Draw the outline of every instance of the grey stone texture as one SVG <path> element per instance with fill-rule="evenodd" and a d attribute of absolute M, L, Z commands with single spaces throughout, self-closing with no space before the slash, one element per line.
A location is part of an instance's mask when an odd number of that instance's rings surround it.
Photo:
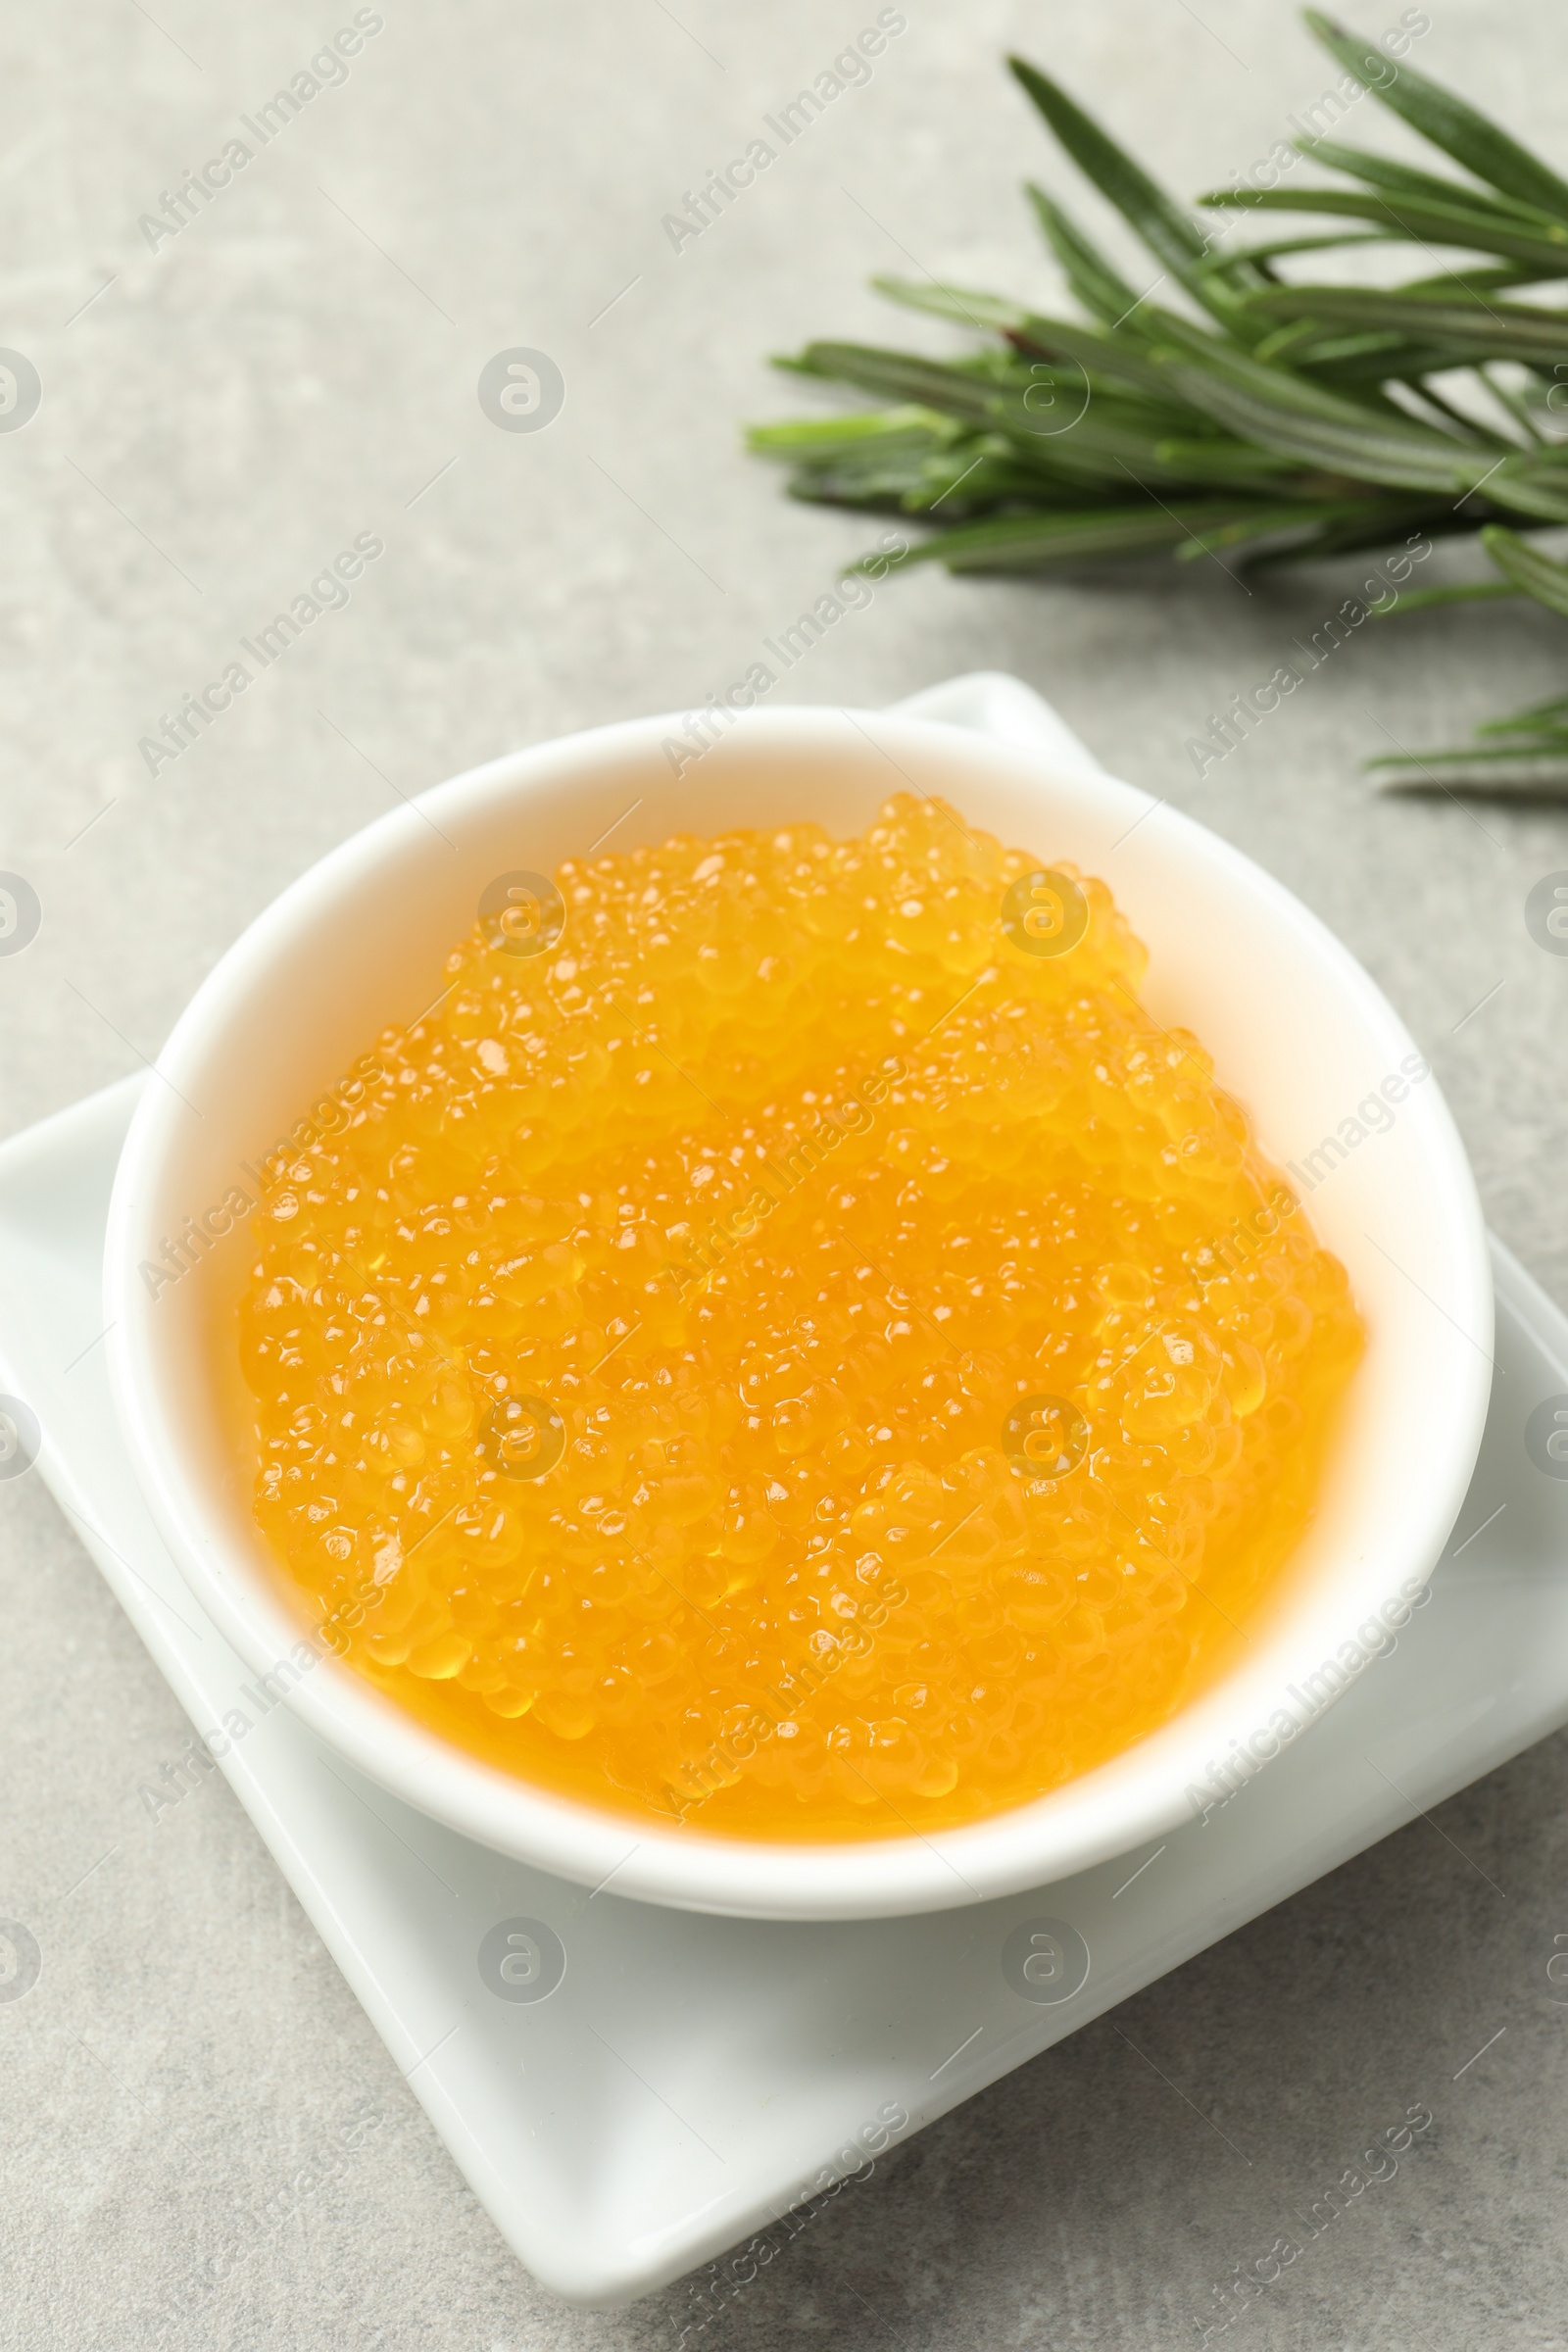
<path fill-rule="evenodd" d="M 0 968 L 0 1123 L 8 1133 L 139 1065 L 218 955 L 284 883 L 396 799 L 530 739 L 700 698 L 743 667 L 869 536 L 865 521 L 794 507 L 737 444 L 741 420 L 811 405 L 763 362 L 811 333 L 949 339 L 884 309 L 864 283 L 884 269 L 1052 292 L 1018 187 L 1026 173 L 1073 188 L 999 64 L 1016 46 L 1057 73 L 1183 193 L 1244 170 L 1336 75 L 1280 0 L 1102 0 L 1098 8 L 906 0 L 907 30 L 730 212 L 676 253 L 661 218 L 877 15 L 874 4 L 379 2 L 385 27 L 186 224 L 151 249 L 138 222 L 320 50 L 353 8 L 82 0 L 71 11 L 14 11 L 0 37 L 0 338 L 39 369 L 40 411 L 0 444 L 0 860 L 38 889 L 43 931 Z M 1568 1742 L 1554 1739 L 1203 1955 L 915 2139 L 823 2216 L 689 2344 L 748 2352 L 804 2343 L 1012 2347 L 1197 2345 L 1220 2286 L 1413 2102 L 1431 2105 L 1434 2129 L 1233 2324 L 1231 2340 L 1269 2348 L 1561 2346 L 1568 2339 L 1563 2034 L 1544 1957 L 1568 1923 Z M 0 2016 L 7 2271 L 0 2340 L 31 2352 L 134 2352 L 175 2281 L 226 2244 L 231 2275 L 171 2344 L 185 2352 L 488 2352 L 674 2346 L 689 2319 L 684 2288 L 612 2316 L 565 2311 L 532 2284 L 497 2238 L 225 1787 L 210 1783 L 149 1832 L 135 1791 L 185 1740 L 181 1713 L 36 1480 L 0 1486 L 0 1914 L 36 1922 L 46 1973 Z M 1567 966 L 1527 935 L 1526 894 L 1568 858 L 1568 813 L 1378 798 L 1359 765 L 1388 739 L 1436 743 L 1566 683 L 1561 624 L 1508 606 L 1363 627 L 1246 745 L 1200 779 L 1185 745 L 1232 691 L 1257 684 L 1360 583 L 1354 564 L 1250 581 L 1207 563 L 1043 584 L 955 583 L 932 569 L 884 586 L 787 677 L 779 697 L 878 705 L 967 667 L 1006 666 L 1043 689 L 1112 768 L 1201 817 L 1280 875 L 1353 947 L 1407 1017 L 1454 1105 L 1494 1228 L 1564 1301 Z M 1473 93 L 1561 164 L 1568 24 L 1545 0 L 1434 0 L 1415 60 Z M 183 756 L 150 775 L 137 744 L 364 531 L 386 552 Z M 517 345 L 554 357 L 565 405 L 545 431 L 498 431 L 475 395 L 485 362 Z M 371 2109 L 383 2120 L 332 2179 L 279 2219 L 279 2194 Z M 1412 151 L 1368 102 L 1340 135 Z M 1349 0 L 1357 27 L 1396 23 L 1396 0 Z"/>

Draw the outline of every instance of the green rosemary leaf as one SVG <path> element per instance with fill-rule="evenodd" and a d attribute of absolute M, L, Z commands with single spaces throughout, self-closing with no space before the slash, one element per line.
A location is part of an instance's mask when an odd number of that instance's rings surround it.
<path fill-rule="evenodd" d="M 1402 295 L 1430 294 L 1480 297 L 1492 293 L 1543 282 L 1533 270 L 1507 265 L 1467 265 L 1461 270 L 1450 270 L 1404 281 L 1395 290 Z"/>
<path fill-rule="evenodd" d="M 949 419 L 928 409 L 906 406 L 894 409 L 755 426 L 748 431 L 746 445 L 753 454 L 794 462 L 831 459 L 870 452 L 883 457 L 900 448 L 922 449 L 952 436 L 956 429 Z"/>
<path fill-rule="evenodd" d="M 1542 432 L 1528 401 L 1518 387 L 1504 380 L 1494 367 L 1485 363 L 1477 371 L 1494 398 L 1516 422 L 1530 442 L 1541 448 L 1550 447 L 1549 438 Z M 1437 397 L 1427 387 L 1427 397 Z"/>
<path fill-rule="evenodd" d="M 1059 378 L 1064 385 L 1076 385 L 1081 395 L 1089 380 L 1094 380 L 1098 394 L 1103 384 L 1114 382 L 1158 394 L 1166 400 L 1156 374 L 1139 357 L 1136 343 L 1113 339 L 1100 330 L 1074 322 L 1047 319 L 1024 306 L 967 289 L 882 276 L 871 281 L 878 291 L 906 308 L 968 324 L 982 304 L 993 314 L 994 324 L 1012 342 L 1013 354 L 996 356 L 1001 368 L 1026 348 L 1060 361 Z M 1020 384 L 1042 379 L 1043 370 L 1023 360 L 1016 365 Z"/>
<path fill-rule="evenodd" d="M 914 545 L 899 564 L 938 561 L 955 571 L 1032 570 L 1054 563 L 1152 552 L 1178 545 L 1196 532 L 1212 527 L 1246 511 L 1234 505 L 1172 509 L 1142 503 L 1048 515 L 1021 515 L 955 528 Z M 875 554 L 862 561 L 884 565 L 887 558 Z"/>
<path fill-rule="evenodd" d="M 1171 387 L 1149 356 L 1140 338 L 1126 333 L 1114 337 L 1103 330 L 1029 313 L 1020 326 L 1009 331 L 1018 351 L 1038 353 L 1045 360 L 1069 363 L 1081 369 L 1091 388 L 1102 383 L 1118 383 L 1163 404 L 1172 404 Z"/>
<path fill-rule="evenodd" d="M 1393 618 L 1408 613 L 1447 605 L 1514 597 L 1524 592 L 1506 582 L 1479 582 L 1428 588 L 1401 593 L 1397 603 L 1378 612 L 1374 616 L 1381 619 Z"/>
<path fill-rule="evenodd" d="M 1409 198 L 1392 199 L 1370 191 L 1305 188 L 1298 190 L 1233 190 L 1203 195 L 1199 204 L 1236 206 L 1249 211 L 1277 211 L 1348 217 L 1383 224 L 1390 235 L 1414 242 L 1481 251 L 1529 265 L 1544 279 L 1568 275 L 1568 223 L 1531 230 L 1495 209 Z"/>
<path fill-rule="evenodd" d="M 1226 320 L 1236 301 L 1263 280 L 1255 270 L 1235 266 L 1229 270 L 1199 268 L 1211 246 L 1200 226 L 1170 199 L 1128 154 L 1054 81 L 1026 61 L 1013 55 L 1007 60 L 1011 72 L 1065 151 L 1134 229 L 1158 263 L 1217 318 Z"/>
<path fill-rule="evenodd" d="M 1306 529 L 1321 534 L 1335 522 L 1363 516 L 1370 503 L 1366 498 L 1339 502 L 1319 501 L 1261 508 L 1206 529 L 1195 529 L 1177 551 L 1178 560 L 1188 561 L 1223 550 L 1236 549 L 1253 540 Z M 1387 525 L 1376 534 L 1380 539 L 1389 536 Z"/>
<path fill-rule="evenodd" d="M 1297 151 L 1309 159 L 1396 195 L 1439 204 L 1457 203 L 1472 210 L 1496 214 L 1506 220 L 1537 232 L 1552 224 L 1556 217 L 1537 206 L 1516 204 L 1511 198 L 1491 195 L 1466 183 L 1447 179 L 1378 155 L 1322 138 L 1308 137 L 1293 141 Z"/>
<path fill-rule="evenodd" d="M 1244 263 L 1261 267 L 1276 258 L 1303 252 L 1334 249 L 1349 246 L 1403 241 L 1394 232 L 1386 230 L 1348 230 L 1343 233 L 1293 236 L 1242 248 L 1232 255 L 1214 254 L 1197 266 L 1203 270 L 1222 270 Z M 1214 191 L 1199 200 L 1205 205 L 1220 205 L 1227 201 L 1225 191 Z"/>
<path fill-rule="evenodd" d="M 1358 396 L 1367 399 L 1376 387 L 1393 380 L 1406 381 L 1464 364 L 1452 346 L 1413 344 L 1396 330 L 1334 334 L 1323 332 L 1324 322 L 1307 317 L 1276 331 L 1254 345 L 1254 356 L 1265 363 L 1287 362 L 1293 368 L 1333 378 L 1332 388 L 1344 391 L 1356 387 Z M 1384 414 L 1402 415 L 1393 404 L 1385 404 Z M 1478 361 L 1489 355 L 1476 352 Z"/>
<path fill-rule="evenodd" d="M 801 504 L 875 514 L 905 514 L 906 485 L 897 481 L 880 482 L 856 474 L 848 476 L 830 468 L 804 468 L 790 476 L 784 488 L 788 499 Z"/>
<path fill-rule="evenodd" d="M 1487 722 L 1478 729 L 1478 743 L 1460 751 L 1379 759 L 1368 765 L 1391 772 L 1383 779 L 1389 788 L 1419 789 L 1417 775 L 1430 785 L 1438 768 L 1449 779 L 1480 786 L 1500 796 L 1568 799 L 1568 698 L 1556 697 L 1514 715 Z M 1503 525 L 1488 525 L 1481 533 L 1484 548 L 1504 576 L 1503 582 L 1472 584 L 1446 592 L 1426 590 L 1404 601 L 1413 608 L 1483 597 L 1526 594 L 1563 618 L 1568 618 L 1568 564 L 1555 561 Z M 1516 741 L 1488 740 L 1514 737 Z"/>
<path fill-rule="evenodd" d="M 1401 428 L 1279 368 L 1255 368 L 1254 379 L 1243 373 L 1239 355 L 1174 351 L 1154 355 L 1177 388 L 1232 432 L 1296 455 L 1303 464 L 1321 466 L 1392 486 L 1468 494 L 1485 486 L 1492 504 L 1511 513 L 1568 522 L 1568 466 L 1542 454 L 1520 452 L 1497 461 L 1487 448 L 1470 450 L 1440 433 L 1411 424 Z M 1305 389 L 1336 402 L 1337 410 L 1307 408 L 1298 397 Z M 1290 398 L 1279 396 L 1288 383 Z"/>
<path fill-rule="evenodd" d="M 1362 405 L 1278 366 L 1268 366 L 1240 351 L 1222 346 L 1172 313 L 1157 313 L 1159 341 L 1150 352 L 1156 368 L 1193 404 L 1237 434 L 1299 457 L 1305 464 L 1331 464 L 1368 478 L 1420 488 L 1471 489 L 1479 468 L 1473 457 L 1428 427 L 1370 415 Z"/>
<path fill-rule="evenodd" d="M 1440 430 L 1451 432 L 1455 438 L 1473 445 L 1479 443 L 1505 452 L 1517 451 L 1519 444 L 1513 436 L 1503 434 L 1492 424 L 1457 407 L 1430 380 L 1422 380 L 1406 386 L 1438 417 Z M 1436 365 L 1433 372 L 1452 372 Z"/>
<path fill-rule="evenodd" d="M 986 385 L 959 368 L 912 355 L 858 344 L 825 341 L 808 345 L 801 359 L 810 372 L 855 385 L 861 390 L 941 412 L 978 425 L 987 422 L 990 415 L 991 395 Z"/>
<path fill-rule="evenodd" d="M 925 515 L 944 506 L 943 524 L 956 524 L 964 518 L 991 512 L 1000 506 L 1038 508 L 1050 493 L 1037 470 L 1018 463 L 1004 441 L 989 437 L 974 456 L 966 448 L 928 457 L 903 494 L 900 506 L 907 514 Z M 1060 496 L 1063 507 L 1082 493 L 1063 483 Z"/>
<path fill-rule="evenodd" d="M 1391 332 L 1436 345 L 1451 344 L 1467 362 L 1481 358 L 1517 360 L 1548 371 L 1558 361 L 1568 365 L 1568 314 L 1502 302 L 1487 302 L 1458 295 L 1446 299 L 1399 289 L 1340 286 L 1297 285 L 1267 289 L 1251 297 L 1250 307 L 1258 314 L 1294 320 L 1307 319 Z"/>
<path fill-rule="evenodd" d="M 1414 795 L 1451 790 L 1454 786 L 1494 798 L 1558 803 L 1568 799 L 1568 734 L 1559 741 L 1547 740 L 1539 745 L 1504 749 L 1479 745 L 1465 750 L 1388 756 L 1367 761 L 1383 791 Z"/>
<path fill-rule="evenodd" d="M 1141 298 L 1099 253 L 1062 209 L 1043 190 L 1032 181 L 1025 187 L 1048 241 L 1068 281 L 1070 289 L 1086 310 L 1112 327 L 1120 326 L 1137 309 Z"/>
<path fill-rule="evenodd" d="M 1277 487 L 1267 477 L 1299 469 L 1294 457 L 1262 450 L 1253 443 L 1217 437 L 1209 439 L 1165 439 L 1153 443 L 1153 454 L 1160 466 L 1182 473 L 1192 482 L 1240 488 L 1254 479 L 1264 488 Z"/>
<path fill-rule="evenodd" d="M 873 443 L 808 452 L 798 460 L 791 482 L 792 492 L 812 502 L 924 511 L 966 477 L 967 503 L 995 504 L 1009 496 L 1016 502 L 1036 503 L 1047 492 L 1039 477 L 1013 464 L 1005 445 L 995 436 L 950 435 L 911 447 L 895 440 L 889 447 Z"/>
<path fill-rule="evenodd" d="M 1545 736 L 1568 735 L 1568 698 L 1555 698 L 1507 718 L 1486 722 L 1476 731 L 1481 735 L 1519 733 Z"/>
<path fill-rule="evenodd" d="M 1501 193 L 1568 222 L 1568 184 L 1484 115 L 1405 63 L 1398 64 L 1315 9 L 1304 11 L 1305 23 L 1319 40 L 1374 96 L 1455 161 Z"/>
<path fill-rule="evenodd" d="M 1196 224 L 1059 86 L 1022 58 L 1009 56 L 1008 68 L 1067 153 L 1166 268 L 1181 276 L 1204 251 L 1204 241 Z"/>
<path fill-rule="evenodd" d="M 1481 531 L 1482 544 L 1496 566 L 1511 584 L 1563 617 L 1568 618 L 1568 564 L 1556 562 L 1504 526 L 1492 524 Z"/>
<path fill-rule="evenodd" d="M 1390 546 L 1421 529 L 1434 538 L 1443 535 L 1446 516 L 1451 516 L 1450 505 L 1435 510 L 1422 500 L 1390 500 L 1367 499 L 1347 521 L 1326 523 L 1316 534 L 1260 553 L 1248 561 L 1254 569 L 1276 569 L 1310 560 L 1321 560 Z"/>
<path fill-rule="evenodd" d="M 870 281 L 874 288 L 903 307 L 937 316 L 984 333 L 987 329 L 1005 333 L 1028 318 L 1027 307 L 987 292 L 934 281 L 913 281 L 887 274 L 877 274 Z"/>
<path fill-rule="evenodd" d="M 1288 361 L 1294 363 L 1298 355 L 1321 339 L 1321 326 L 1315 317 L 1303 316 L 1285 324 L 1265 336 L 1253 346 L 1253 357 L 1261 364 Z M 1380 343 L 1387 339 L 1379 337 Z"/>
<path fill-rule="evenodd" d="M 1319 359 L 1313 345 L 1298 364 L 1335 388 L 1370 402 L 1381 388 L 1396 382 L 1423 391 L 1426 379 L 1436 373 L 1452 370 L 1458 364 L 1451 349 L 1408 345 L 1397 339 L 1379 348 L 1368 339 L 1363 350 L 1347 349 L 1332 359 Z M 1408 412 L 1390 401 L 1390 413 L 1406 416 Z"/>
<path fill-rule="evenodd" d="M 1371 766 L 1466 766 L 1472 763 L 1504 765 L 1528 762 L 1544 755 L 1558 759 L 1568 757 L 1568 727 L 1543 727 L 1533 731 L 1538 740 L 1506 745 L 1479 744 L 1462 748 L 1380 756 L 1367 763 Z M 1478 734 L 1492 731 L 1490 727 L 1478 729 Z"/>
<path fill-rule="evenodd" d="M 804 463 L 790 478 L 790 495 L 803 502 L 919 515 L 934 514 L 940 525 L 953 524 L 1004 509 L 1013 512 L 1056 504 L 1064 509 L 1083 504 L 1079 485 L 1046 482 L 1037 470 L 1019 464 L 1001 437 L 988 436 L 941 450 L 878 457 L 874 451 Z"/>
<path fill-rule="evenodd" d="M 1303 380 L 1349 398 L 1366 416 L 1404 425 L 1410 420 L 1408 408 L 1393 397 L 1388 387 L 1394 381 L 1407 383 L 1452 366 L 1449 350 L 1411 345 L 1398 335 L 1327 333 L 1310 321 L 1297 321 L 1260 340 L 1251 356 L 1271 366 L 1287 365 Z"/>

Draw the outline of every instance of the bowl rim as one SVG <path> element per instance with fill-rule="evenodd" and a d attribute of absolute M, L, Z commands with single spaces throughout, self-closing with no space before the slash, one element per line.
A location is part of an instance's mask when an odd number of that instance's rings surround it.
<path fill-rule="evenodd" d="M 664 1830 L 538 1788 L 454 1746 L 322 1652 L 284 1691 L 292 1709 L 353 1765 L 419 1811 L 487 1846 L 577 1883 L 674 1907 L 778 1920 L 875 1917 L 960 1906 L 1054 1883 L 1168 1833 L 1193 1815 L 1192 1788 L 1225 1745 L 1214 1726 L 1246 1736 L 1278 1680 L 1250 1661 L 1234 1666 L 1154 1733 L 1046 1795 L 956 1830 L 816 1843 L 732 1838 L 687 1828 Z M 283 888 L 207 973 L 157 1058 L 167 1085 L 148 1087 L 135 1112 L 114 1182 L 105 1257 L 106 1348 L 117 1411 L 143 1497 L 194 1595 L 254 1675 L 277 1668 L 278 1604 L 244 1558 L 213 1533 L 169 1418 L 151 1300 L 136 1272 L 145 1250 L 137 1214 L 181 1150 L 180 1080 L 214 1049 L 236 1005 L 349 885 L 404 852 L 430 816 L 489 806 L 498 794 L 562 791 L 582 760 L 649 751 L 685 727 L 686 715 L 666 713 L 586 729 L 484 762 L 433 787 L 348 837 Z M 1294 894 L 1218 834 L 1135 787 L 1054 756 L 921 715 L 803 704 L 746 712 L 728 739 L 802 751 L 820 749 L 825 729 L 865 723 L 938 747 L 949 760 L 993 757 L 1072 798 L 1093 793 L 1208 860 L 1231 886 L 1261 899 L 1312 953 L 1385 1052 L 1414 1045 L 1383 992 L 1346 947 Z M 1434 1078 L 1423 1088 L 1421 1112 L 1437 1150 L 1431 1172 L 1456 1235 L 1459 1308 L 1486 1343 L 1449 1350 L 1455 1385 L 1452 1410 L 1421 1494 L 1411 1498 L 1396 1586 L 1385 1576 L 1390 1606 L 1420 1592 L 1457 1517 L 1480 1445 L 1491 1382 L 1492 1282 L 1483 1218 L 1463 1146 Z"/>

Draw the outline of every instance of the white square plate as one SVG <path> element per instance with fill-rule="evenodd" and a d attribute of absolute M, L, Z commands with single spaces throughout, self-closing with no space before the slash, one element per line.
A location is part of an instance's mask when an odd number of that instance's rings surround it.
<path fill-rule="evenodd" d="M 0 1147 L 0 1387 L 31 1408 L 43 1430 L 38 1467 L 201 1734 L 239 1709 L 250 1723 L 220 1767 L 478 2196 L 523 2264 L 561 2297 L 606 2307 L 647 2292 L 731 2246 L 1141 1987 L 1568 1720 L 1568 1480 L 1542 1475 L 1524 1451 L 1530 1410 L 1568 1386 L 1568 1322 L 1503 1250 L 1495 1246 L 1498 1383 L 1469 1498 L 1427 1606 L 1339 1703 L 1228 1802 L 1156 1847 L 1007 1901 L 902 1920 L 781 1926 L 664 1911 L 547 1878 L 442 1830 L 325 1755 L 286 1707 L 270 1702 L 194 1604 L 144 1510 L 110 1401 L 101 1348 L 101 1249 L 111 1181 L 141 1077 L 110 1089 Z M 904 708 L 1094 763 L 1050 709 L 1015 679 L 978 675 L 930 690 Z"/>

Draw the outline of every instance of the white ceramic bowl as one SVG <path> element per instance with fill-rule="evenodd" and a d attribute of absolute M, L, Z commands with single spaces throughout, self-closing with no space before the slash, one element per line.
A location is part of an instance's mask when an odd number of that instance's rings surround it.
<path fill-rule="evenodd" d="M 254 1673 L 268 1671 L 305 1637 L 256 1530 L 220 1403 L 232 1347 L 227 1319 L 249 1263 L 243 1225 L 154 1298 L 138 1269 L 218 1202 L 390 1022 L 410 1022 L 440 994 L 442 958 L 500 871 L 549 871 L 614 826 L 615 846 L 809 817 L 842 834 L 863 828 L 891 790 L 938 791 L 1005 841 L 1104 876 L 1152 956 L 1145 999 L 1155 1018 L 1195 1029 L 1274 1156 L 1298 1163 L 1351 1120 L 1369 1130 L 1309 1197 L 1312 1224 L 1348 1266 L 1370 1334 L 1312 1526 L 1240 1664 L 1166 1726 L 1106 1764 L 1032 1803 L 958 1831 L 854 1843 L 768 1844 L 637 1826 L 519 1783 L 445 1743 L 328 1657 L 289 1688 L 288 1701 L 324 1741 L 408 1802 L 484 1843 L 579 1883 L 680 1907 L 774 1918 L 859 1917 L 939 1909 L 1043 1885 L 1162 1835 L 1188 1817 L 1224 1759 L 1267 1752 L 1271 1718 L 1324 1701 L 1431 1573 L 1463 1498 L 1483 1427 L 1491 1375 L 1492 1297 L 1482 1219 L 1464 1153 L 1434 1078 L 1408 1085 L 1387 1120 L 1364 1104 L 1416 1058 L 1411 1039 L 1367 974 L 1299 902 L 1222 840 L 1126 785 L 1059 765 L 1041 754 L 910 716 L 793 707 L 749 714 L 678 778 L 662 746 L 682 722 L 660 717 L 599 729 L 500 760 L 435 789 L 348 841 L 284 892 L 213 970 L 174 1030 L 136 1114 L 114 1188 L 106 1269 L 111 1372 L 132 1461 L 155 1518 L 198 1599 Z"/>

